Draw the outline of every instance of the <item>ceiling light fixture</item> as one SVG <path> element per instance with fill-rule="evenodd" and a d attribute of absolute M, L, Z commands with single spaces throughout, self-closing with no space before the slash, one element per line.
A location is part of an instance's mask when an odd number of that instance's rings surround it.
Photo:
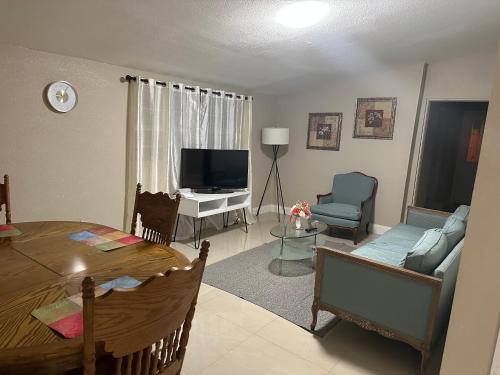
<path fill-rule="evenodd" d="M 275 21 L 283 25 L 292 28 L 304 28 L 313 25 L 317 23 L 328 14 L 330 7 L 326 2 L 320 1 L 298 1 L 283 7 L 276 15 Z"/>

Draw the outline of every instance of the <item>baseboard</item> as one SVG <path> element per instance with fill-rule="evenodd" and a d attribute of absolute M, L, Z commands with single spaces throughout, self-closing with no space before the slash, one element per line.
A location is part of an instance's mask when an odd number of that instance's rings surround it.
<path fill-rule="evenodd" d="M 267 205 L 265 205 L 261 206 L 261 208 L 259 214 L 270 213 L 277 213 L 277 205 L 269 204 Z M 285 205 L 285 214 L 286 212 L 287 216 L 291 209 L 291 207 L 286 207 Z M 256 215 L 258 208 L 259 207 L 254 207 L 252 210 L 255 215 Z M 280 207 L 280 213 L 282 212 L 281 205 Z"/>
<path fill-rule="evenodd" d="M 375 234 L 380 235 L 384 233 L 391 228 L 389 227 L 384 225 L 376 224 L 370 224 L 370 228 L 369 229 L 370 233 L 374 233 Z M 271 204 L 267 204 L 269 205 L 265 205 L 261 206 L 260 213 L 258 214 L 271 213 L 277 213 L 277 205 Z M 291 207 L 285 207 L 285 211 L 288 215 L 289 211 L 290 213 Z M 253 210 L 254 214 L 256 214 L 258 208 L 254 206 Z"/>
<path fill-rule="evenodd" d="M 369 230 L 370 232 L 375 234 L 380 235 L 384 234 L 386 231 L 390 229 L 390 227 L 378 224 L 370 224 L 370 228 Z"/>
<path fill-rule="evenodd" d="M 259 214 L 263 214 L 273 212 L 277 212 L 276 207 L 275 205 L 269 204 L 270 205 L 265 205 L 261 206 Z M 252 210 L 255 216 L 257 213 L 258 207 L 254 207 Z"/>

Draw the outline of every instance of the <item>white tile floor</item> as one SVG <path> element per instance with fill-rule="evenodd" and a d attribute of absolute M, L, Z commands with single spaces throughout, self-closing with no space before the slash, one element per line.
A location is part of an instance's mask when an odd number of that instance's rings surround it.
<path fill-rule="evenodd" d="M 395 375 L 418 374 L 420 354 L 406 344 L 390 340 L 346 322 L 340 322 L 322 339 L 262 308 L 216 288 L 203 284 L 200 293 L 183 369 L 183 374 L 190 375 L 307 375 L 351 375 L 358 374 Z M 248 235 L 244 232 L 244 228 L 233 226 L 220 232 L 206 231 L 205 238 L 210 240 L 211 244 L 208 260 L 208 265 L 275 239 L 269 233 L 270 228 L 278 223 L 276 214 L 267 213 L 260 216 L 258 222 L 250 226 Z M 172 247 L 178 249 L 191 259 L 195 258 L 198 254 L 189 240 L 172 243 Z M 433 353 L 428 370 L 430 375 L 439 373 L 442 348 L 442 343 Z M 350 240 L 334 239 L 334 241 L 352 244 Z"/>

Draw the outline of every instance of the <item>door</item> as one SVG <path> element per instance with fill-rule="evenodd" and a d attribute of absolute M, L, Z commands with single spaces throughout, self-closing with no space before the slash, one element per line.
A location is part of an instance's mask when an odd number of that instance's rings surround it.
<path fill-rule="evenodd" d="M 429 105 L 426 128 L 420 162 L 415 202 L 416 206 L 444 211 L 453 212 L 458 206 L 463 204 L 470 205 L 472 196 L 487 112 L 488 102 L 456 101 L 430 101 Z"/>

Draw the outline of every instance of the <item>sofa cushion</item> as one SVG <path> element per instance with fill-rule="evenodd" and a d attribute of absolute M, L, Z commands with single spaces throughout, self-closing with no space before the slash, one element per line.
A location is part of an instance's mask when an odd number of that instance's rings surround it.
<path fill-rule="evenodd" d="M 353 251 L 352 254 L 376 261 L 395 266 L 400 266 L 404 261 L 406 257 L 406 252 L 399 250 L 402 249 L 394 245 L 390 246 L 382 246 L 373 242 L 371 242 Z"/>
<path fill-rule="evenodd" d="M 456 244 L 464 237 L 465 233 L 465 225 L 462 220 L 458 217 L 454 215 L 449 216 L 444 225 L 442 229 L 443 233 L 447 236 L 448 244 L 448 250 L 451 251 Z"/>
<path fill-rule="evenodd" d="M 344 219 L 353 220 L 359 220 L 361 216 L 360 208 L 354 205 L 341 203 L 327 203 L 316 205 L 311 207 L 311 212 L 317 214 L 325 216 L 331 216 Z"/>
<path fill-rule="evenodd" d="M 440 264 L 449 252 L 448 249 L 448 243 L 447 236 L 443 233 L 442 229 L 430 229 L 426 231 L 408 254 L 404 262 L 404 268 L 422 273 L 429 274 Z"/>
<path fill-rule="evenodd" d="M 467 223 L 470 210 L 470 206 L 465 205 L 461 205 L 456 209 L 452 215 L 458 218 L 466 224 Z"/>
<path fill-rule="evenodd" d="M 401 223 L 399 223 L 387 231 L 382 235 L 373 241 L 374 242 L 381 245 L 395 245 L 401 248 L 405 255 L 417 243 L 424 233 L 426 229 L 419 227 L 415 226 Z"/>
<path fill-rule="evenodd" d="M 352 252 L 353 254 L 384 263 L 396 266 L 401 266 L 405 259 L 408 253 L 419 240 L 425 231 L 425 229 L 410 225 L 400 223 L 387 231 L 375 240 L 365 245 L 360 247 Z"/>

